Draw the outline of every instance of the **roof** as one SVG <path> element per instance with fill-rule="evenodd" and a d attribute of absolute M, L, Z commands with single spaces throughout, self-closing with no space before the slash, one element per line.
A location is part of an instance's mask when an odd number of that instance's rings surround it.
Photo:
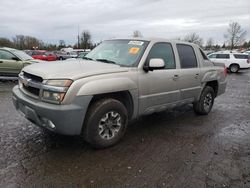
<path fill-rule="evenodd" d="M 138 40 L 141 41 L 156 42 L 167 42 L 180 43 L 185 44 L 196 45 L 196 44 L 184 41 L 171 39 L 161 38 L 154 37 L 152 38 L 146 38 L 143 37 L 139 38 L 119 38 L 109 39 L 105 41 L 112 40 L 130 40 L 134 41 Z"/>

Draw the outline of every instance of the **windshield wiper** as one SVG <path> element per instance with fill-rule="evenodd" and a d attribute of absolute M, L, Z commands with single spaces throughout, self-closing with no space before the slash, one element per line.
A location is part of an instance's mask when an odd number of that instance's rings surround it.
<path fill-rule="evenodd" d="M 82 59 L 90 60 L 94 60 L 92 58 L 84 57 L 82 57 Z"/>
<path fill-rule="evenodd" d="M 96 59 L 96 61 L 100 61 L 105 63 L 116 64 L 118 63 L 115 62 L 110 60 L 104 59 Z"/>

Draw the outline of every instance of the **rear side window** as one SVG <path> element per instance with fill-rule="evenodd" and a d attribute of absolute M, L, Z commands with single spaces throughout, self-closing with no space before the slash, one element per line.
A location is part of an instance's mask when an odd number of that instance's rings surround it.
<path fill-rule="evenodd" d="M 237 59 L 248 59 L 250 57 L 248 55 L 240 54 L 234 54 L 233 56 Z"/>
<path fill-rule="evenodd" d="M 229 54 L 216 54 L 216 58 L 219 59 L 230 59 L 230 58 Z"/>
<path fill-rule="evenodd" d="M 165 43 L 162 42 L 154 44 L 154 45 L 151 49 L 148 56 L 148 60 L 155 58 L 159 58 L 164 60 L 165 64 L 165 69 L 174 69 L 176 68 L 175 61 L 174 53 L 172 47 L 173 46 L 169 43 Z"/>
<path fill-rule="evenodd" d="M 189 46 L 191 45 L 181 44 L 177 44 L 177 48 L 180 60 L 181 66 L 181 68 L 193 68 L 197 67 L 197 61 L 193 47 Z"/>

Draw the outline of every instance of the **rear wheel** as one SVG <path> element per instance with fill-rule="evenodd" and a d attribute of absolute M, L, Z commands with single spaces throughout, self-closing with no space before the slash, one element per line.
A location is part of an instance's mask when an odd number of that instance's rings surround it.
<path fill-rule="evenodd" d="M 195 113 L 199 114 L 200 115 L 207 115 L 211 110 L 214 102 L 215 94 L 214 90 L 213 88 L 209 86 L 205 86 L 205 87 L 202 92 L 200 97 L 199 101 L 195 102 L 193 105 L 193 106 Z"/>
<path fill-rule="evenodd" d="M 239 65 L 235 64 L 234 64 L 229 67 L 230 71 L 230 72 L 235 73 L 237 73 L 239 70 Z"/>
<path fill-rule="evenodd" d="M 86 141 L 92 146 L 96 148 L 102 148 L 109 147 L 117 143 L 123 136 L 126 130 L 128 119 L 128 114 L 127 110 L 123 104 L 119 101 L 114 99 L 102 99 L 102 100 L 95 102 L 90 108 L 87 114 L 86 119 L 83 130 L 83 134 Z"/>

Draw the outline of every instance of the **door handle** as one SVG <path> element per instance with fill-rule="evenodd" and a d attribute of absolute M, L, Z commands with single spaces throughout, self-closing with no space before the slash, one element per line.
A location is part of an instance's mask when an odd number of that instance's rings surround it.
<path fill-rule="evenodd" d="M 195 75 L 196 80 L 199 76 L 198 72 L 196 75 L 195 73 Z"/>
<path fill-rule="evenodd" d="M 174 79 L 175 81 L 179 79 L 179 75 L 174 75 L 173 77 L 173 81 Z"/>

